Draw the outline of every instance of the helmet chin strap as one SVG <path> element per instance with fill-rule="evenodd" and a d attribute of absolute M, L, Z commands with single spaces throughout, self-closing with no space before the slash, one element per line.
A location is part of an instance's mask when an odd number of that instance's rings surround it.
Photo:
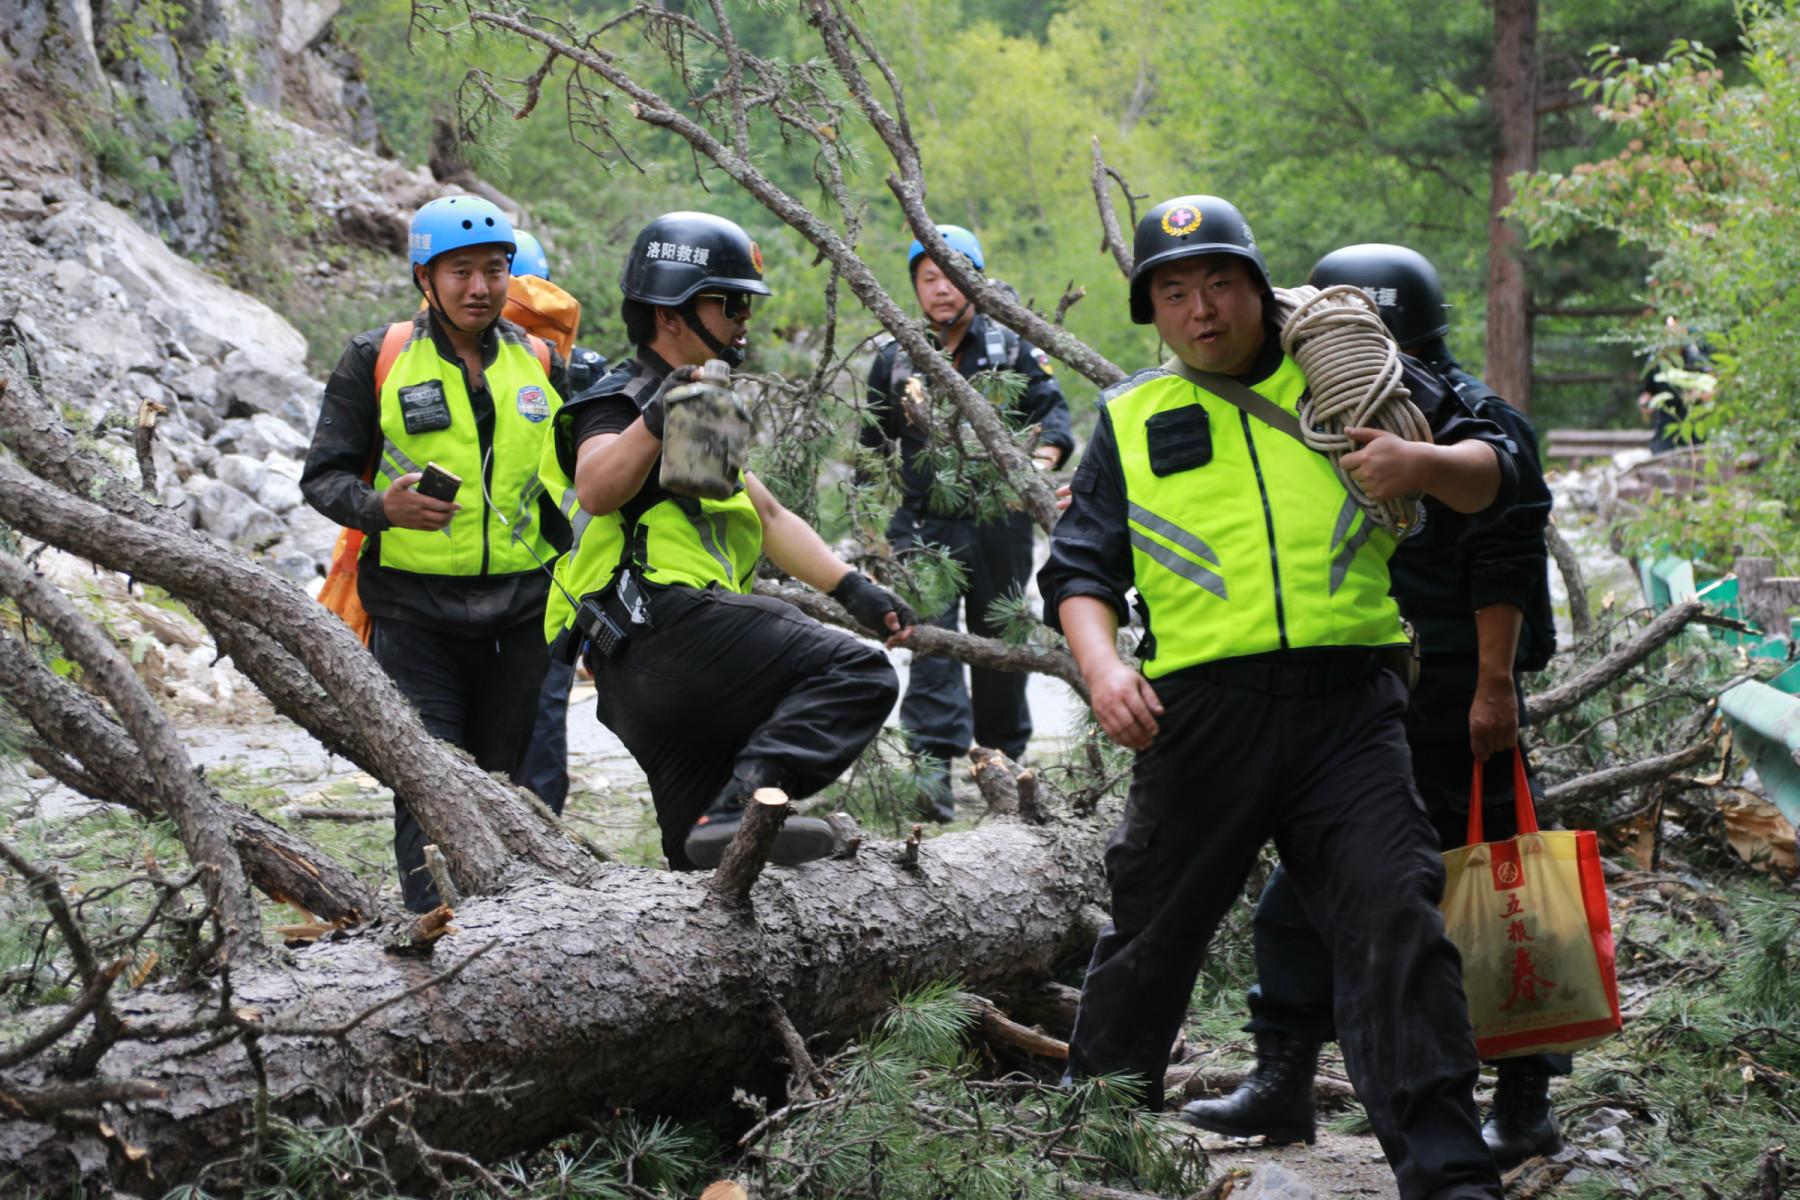
<path fill-rule="evenodd" d="M 970 314 L 972 307 L 972 301 L 965 299 L 965 303 L 950 320 L 941 323 L 931 322 L 934 328 L 940 335 L 956 327 Z"/>
<path fill-rule="evenodd" d="M 736 345 L 721 342 L 699 319 L 691 301 L 686 302 L 678 309 L 685 323 L 703 342 L 713 354 L 734 368 L 742 365 L 745 359 L 745 351 Z"/>

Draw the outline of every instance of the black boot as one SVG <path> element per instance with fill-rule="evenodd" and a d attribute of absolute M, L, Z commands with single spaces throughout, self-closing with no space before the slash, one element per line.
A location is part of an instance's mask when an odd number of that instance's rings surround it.
<path fill-rule="evenodd" d="M 1316 1141 L 1313 1081 L 1320 1045 L 1310 1039 L 1273 1032 L 1257 1033 L 1257 1062 L 1252 1074 L 1230 1095 L 1220 1099 L 1191 1101 L 1181 1110 L 1180 1117 L 1185 1122 L 1216 1133 L 1240 1137 L 1263 1136 L 1269 1145 Z"/>
<path fill-rule="evenodd" d="M 697 869 L 711 869 L 717 866 L 741 824 L 744 807 L 758 786 L 767 786 L 759 776 L 750 779 L 736 778 L 691 829 L 684 842 L 684 852 Z M 818 818 L 791 815 L 782 823 L 768 856 L 768 862 L 780 865 L 796 865 L 829 857 L 838 849 L 837 835 L 829 823 Z"/>
<path fill-rule="evenodd" d="M 1532 1157 L 1553 1155 L 1562 1150 L 1564 1142 L 1550 1106 L 1549 1089 L 1550 1072 L 1542 1063 L 1529 1060 L 1502 1060 L 1499 1065 L 1492 1114 L 1481 1130 L 1500 1170 L 1507 1170 Z"/>
<path fill-rule="evenodd" d="M 917 776 L 919 785 L 918 801 L 921 814 L 930 821 L 941 824 L 951 823 L 956 818 L 949 760 L 922 754 L 918 759 Z"/>

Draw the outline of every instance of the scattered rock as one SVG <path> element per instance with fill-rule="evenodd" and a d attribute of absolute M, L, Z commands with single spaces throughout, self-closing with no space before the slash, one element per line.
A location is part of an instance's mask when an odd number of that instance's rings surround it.
<path fill-rule="evenodd" d="M 221 455 L 213 465 L 211 473 L 217 478 L 248 497 L 256 497 L 267 481 L 268 471 L 261 458 L 239 453 L 227 453 Z"/>
<path fill-rule="evenodd" d="M 1276 1164 L 1266 1164 L 1258 1167 L 1247 1181 L 1230 1192 L 1232 1200 L 1314 1200 L 1315 1191 L 1295 1174 Z"/>

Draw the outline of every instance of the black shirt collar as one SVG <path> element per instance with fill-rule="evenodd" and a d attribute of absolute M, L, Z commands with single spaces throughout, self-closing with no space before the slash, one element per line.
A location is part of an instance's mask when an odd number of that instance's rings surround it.
<path fill-rule="evenodd" d="M 1248 371 L 1234 377 L 1247 386 L 1252 386 L 1267 379 L 1279 369 L 1285 356 L 1277 331 L 1271 326 L 1265 325 L 1265 338 L 1257 357 Z"/>
<path fill-rule="evenodd" d="M 647 346 L 641 346 L 636 349 L 634 356 L 641 365 L 658 379 L 666 375 L 672 370 L 671 366 L 654 351 Z"/>

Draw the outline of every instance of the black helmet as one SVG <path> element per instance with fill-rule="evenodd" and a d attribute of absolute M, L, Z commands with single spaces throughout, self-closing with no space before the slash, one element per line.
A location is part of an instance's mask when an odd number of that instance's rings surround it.
<path fill-rule="evenodd" d="M 669 212 L 655 219 L 636 236 L 619 283 L 626 298 L 657 306 L 677 307 L 705 288 L 769 295 L 773 293 L 763 281 L 761 250 L 741 226 L 727 219 L 710 214 L 695 212 Z"/>
<path fill-rule="evenodd" d="M 1150 324 L 1153 312 L 1148 289 L 1150 275 L 1156 267 L 1175 260 L 1211 254 L 1231 254 L 1248 260 L 1255 267 L 1256 275 L 1266 292 L 1272 290 L 1268 269 L 1249 226 L 1238 209 L 1228 201 L 1209 195 L 1188 195 L 1166 201 L 1151 209 L 1137 224 L 1134 236 L 1134 264 L 1130 279 L 1130 310 L 1133 323 Z"/>
<path fill-rule="evenodd" d="M 1345 246 L 1322 257 L 1309 274 L 1309 284 L 1321 288 L 1346 284 L 1360 287 L 1375 301 L 1385 324 L 1399 346 L 1406 347 L 1441 337 L 1448 331 L 1447 308 L 1440 276 L 1430 261 L 1417 251 L 1395 244 L 1372 243 Z"/>

